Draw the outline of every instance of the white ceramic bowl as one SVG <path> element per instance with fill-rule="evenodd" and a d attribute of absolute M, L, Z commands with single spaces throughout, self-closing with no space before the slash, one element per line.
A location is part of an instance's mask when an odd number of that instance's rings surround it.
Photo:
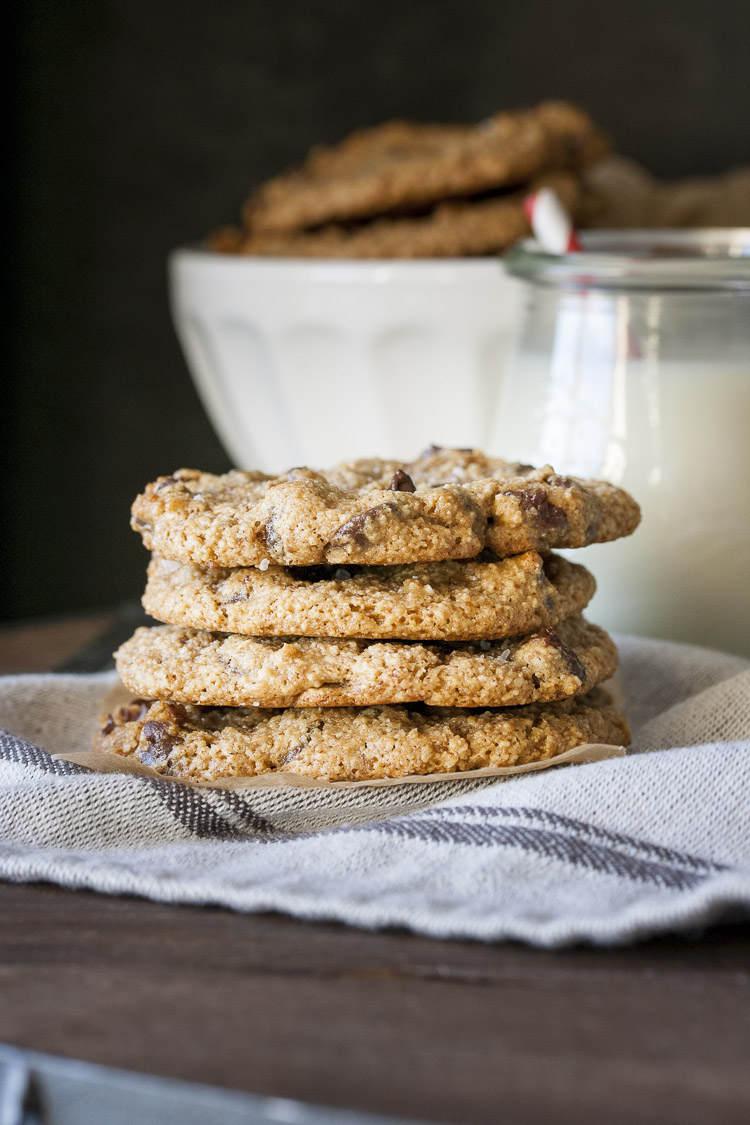
<path fill-rule="evenodd" d="M 408 261 L 308 261 L 263 259 L 219 254 L 199 249 L 178 249 L 169 261 L 171 307 L 176 330 L 203 404 L 236 466 L 277 472 L 294 465 L 328 466 L 341 459 L 373 455 L 408 459 L 430 444 L 487 447 L 505 359 L 521 305 L 522 284 L 506 276 L 499 259 Z"/>

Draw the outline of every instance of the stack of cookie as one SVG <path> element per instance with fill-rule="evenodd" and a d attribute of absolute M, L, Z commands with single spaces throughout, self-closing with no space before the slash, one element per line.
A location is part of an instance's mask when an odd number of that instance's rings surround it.
<path fill-rule="evenodd" d="M 336 146 L 314 148 L 303 165 L 262 185 L 245 203 L 242 228 L 225 228 L 212 235 L 209 243 L 216 251 L 278 257 L 348 258 L 410 258 L 469 256 L 500 252 L 530 232 L 522 205 L 525 196 L 541 187 L 552 187 L 576 219 L 586 202 L 580 172 L 607 152 L 608 141 L 583 111 L 565 102 L 545 102 L 533 109 L 497 114 L 476 125 L 417 124 L 398 120 L 355 132 Z"/>
<path fill-rule="evenodd" d="M 149 485 L 133 506 L 133 525 L 153 553 L 143 605 L 163 625 L 140 629 L 116 654 L 120 677 L 138 699 L 105 718 L 96 747 L 136 759 L 164 773 L 200 782 L 282 771 L 335 781 L 445 773 L 545 760 L 585 742 L 620 744 L 628 741 L 627 723 L 598 684 L 613 674 L 617 656 L 610 637 L 580 616 L 596 586 L 587 569 L 549 552 L 553 547 L 577 547 L 630 534 L 639 522 L 639 508 L 628 494 L 608 483 L 578 480 L 469 451 L 432 448 L 411 464 L 371 460 L 344 464 L 326 473 L 299 467 L 280 477 L 237 471 L 221 477 L 185 469 Z"/>

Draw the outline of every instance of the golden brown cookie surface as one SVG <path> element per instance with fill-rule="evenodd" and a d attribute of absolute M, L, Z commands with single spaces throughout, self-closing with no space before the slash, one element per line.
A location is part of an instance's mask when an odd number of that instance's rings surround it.
<path fill-rule="evenodd" d="M 563 558 L 530 552 L 500 560 L 488 553 L 473 560 L 387 566 L 294 568 L 195 568 L 154 557 L 150 565 L 143 603 L 148 614 L 165 623 L 252 636 L 299 636 L 451 641 L 525 635 L 580 612 L 594 595 L 595 581 L 586 569 Z"/>
<path fill-rule="evenodd" d="M 169 626 L 141 629 L 117 651 L 117 669 L 124 684 L 135 696 L 215 706 L 308 707 L 364 706 L 409 702 L 452 707 L 507 706 L 552 701 L 585 692 L 613 674 L 617 663 L 614 644 L 604 631 L 577 616 L 526 637 L 450 645 L 300 637 L 252 637 Z"/>
<path fill-rule="evenodd" d="M 509 766 L 545 760 L 586 742 L 620 745 L 629 742 L 628 724 L 603 690 L 596 687 L 590 694 L 556 703 L 469 711 L 461 709 L 394 706 L 355 708 L 288 708 L 280 711 L 255 708 L 202 708 L 187 704 L 139 701 L 105 718 L 93 748 L 135 759 L 165 775 L 203 782 L 280 771 L 335 781 L 458 772 L 490 766 Z"/>
<path fill-rule="evenodd" d="M 275 478 L 261 473 L 233 472 L 220 476 L 184 469 L 150 484 L 132 505 L 132 527 L 141 534 L 146 546 L 163 557 L 192 565 L 229 567 L 266 565 L 369 564 L 381 565 L 474 557 L 486 546 L 500 556 L 607 541 L 632 533 L 640 519 L 639 507 L 626 492 L 608 483 L 557 475 L 549 465 L 538 469 L 485 456 L 481 451 L 432 448 L 410 463 L 372 459 L 344 463 L 324 472 L 299 467 Z"/>

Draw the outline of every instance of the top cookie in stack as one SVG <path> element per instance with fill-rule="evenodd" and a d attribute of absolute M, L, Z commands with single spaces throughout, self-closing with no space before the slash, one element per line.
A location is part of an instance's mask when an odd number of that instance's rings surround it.
<path fill-rule="evenodd" d="M 617 658 L 610 638 L 579 615 L 596 588 L 586 569 L 547 552 L 551 546 L 574 547 L 628 535 L 639 522 L 638 506 L 613 485 L 558 476 L 550 469 L 507 463 L 475 451 L 432 448 L 411 464 L 374 460 L 346 463 L 326 473 L 297 468 L 280 477 L 234 472 L 221 477 L 184 470 L 151 484 L 133 505 L 133 525 L 153 551 L 144 605 L 165 626 L 140 630 L 118 652 L 118 669 L 127 687 L 142 698 L 107 718 L 96 743 L 103 749 L 136 758 L 162 772 L 202 781 L 283 771 L 336 781 L 461 771 L 543 760 L 584 742 L 627 742 L 627 723 L 597 685 L 613 673 Z"/>
<path fill-rule="evenodd" d="M 556 100 L 522 111 L 500 113 L 476 125 L 464 126 L 391 121 L 374 128 L 359 130 L 335 146 L 314 148 L 303 165 L 260 186 L 243 207 L 243 229 L 227 228 L 212 235 L 211 246 L 219 251 L 271 256 L 334 258 L 444 257 L 476 255 L 501 251 L 529 232 L 521 204 L 525 195 L 543 186 L 553 187 L 574 217 L 585 200 L 579 172 L 608 152 L 608 141 L 583 110 Z"/>
<path fill-rule="evenodd" d="M 608 483 L 557 475 L 549 465 L 539 468 L 489 457 L 476 450 L 444 449 L 433 445 L 412 463 L 374 459 L 346 462 L 327 472 L 297 467 L 280 476 L 234 471 L 220 477 L 185 469 L 149 485 L 132 507 L 132 525 L 149 549 L 168 559 L 197 566 L 308 566 L 320 564 L 394 564 L 471 558 L 487 547 L 501 558 L 529 550 L 580 547 L 629 535 L 639 522 L 639 507 L 626 492 Z"/>

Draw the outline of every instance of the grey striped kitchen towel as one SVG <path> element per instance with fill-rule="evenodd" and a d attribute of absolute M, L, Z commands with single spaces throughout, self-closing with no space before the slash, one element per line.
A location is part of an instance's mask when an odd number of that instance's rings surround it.
<path fill-rule="evenodd" d="M 95 773 L 50 755 L 85 749 L 112 676 L 20 676 L 0 681 L 0 878 L 139 895 L 164 902 L 222 905 L 240 911 L 280 911 L 308 919 L 329 919 L 369 928 L 398 926 L 436 937 L 513 938 L 542 946 L 622 942 L 668 930 L 701 927 L 716 919 L 750 913 L 750 661 L 696 647 L 619 637 L 623 687 L 635 741 L 628 757 L 517 776 L 353 789 L 268 787 L 240 790 L 197 789 L 173 781 L 116 773 Z"/>

